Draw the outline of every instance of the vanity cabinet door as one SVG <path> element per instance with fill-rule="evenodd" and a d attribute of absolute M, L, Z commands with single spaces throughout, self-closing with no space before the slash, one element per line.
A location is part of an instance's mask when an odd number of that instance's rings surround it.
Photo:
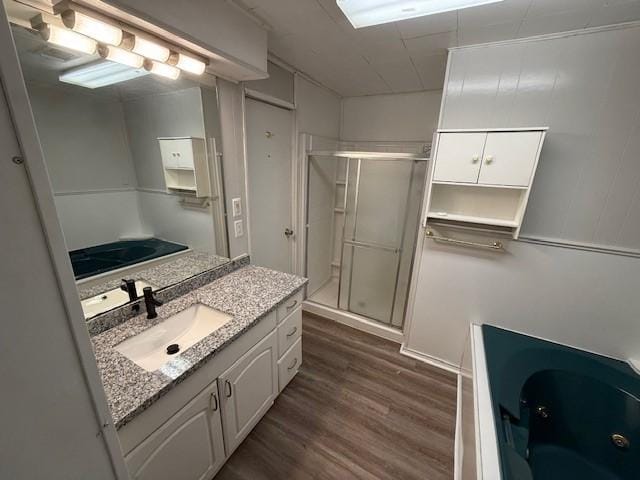
<path fill-rule="evenodd" d="M 210 480 L 225 461 L 225 456 L 217 381 L 214 381 L 180 411 L 133 450 L 125 459 L 132 480 Z"/>
<path fill-rule="evenodd" d="M 485 132 L 478 133 L 474 132 L 469 133 L 465 132 L 447 132 L 439 134 L 437 150 L 437 155 L 433 177 L 435 181 L 446 182 L 477 183 L 485 141 L 487 136 Z"/>
<path fill-rule="evenodd" d="M 255 346 L 219 377 L 225 443 L 229 456 L 272 405 L 278 390 L 277 354 L 278 350 L 276 330 L 274 331 Z"/>

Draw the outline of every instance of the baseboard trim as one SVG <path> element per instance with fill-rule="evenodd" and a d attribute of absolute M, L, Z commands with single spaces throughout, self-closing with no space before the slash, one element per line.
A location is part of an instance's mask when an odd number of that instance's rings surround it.
<path fill-rule="evenodd" d="M 418 352 L 412 350 L 403 345 L 400 350 L 400 353 L 404 355 L 423 362 L 459 375 L 460 373 L 460 368 L 457 366 L 450 363 L 434 357 Z"/>
<path fill-rule="evenodd" d="M 307 300 L 303 302 L 303 311 L 308 312 L 365 332 L 394 342 L 400 344 L 404 341 L 404 336 L 403 332 L 397 329 L 378 324 L 373 321 L 352 313 L 339 310 L 316 303 L 312 301 Z"/>
<path fill-rule="evenodd" d="M 462 375 L 458 373 L 457 385 L 456 421 L 454 439 L 454 480 L 462 480 L 462 456 L 463 452 L 462 425 Z"/>

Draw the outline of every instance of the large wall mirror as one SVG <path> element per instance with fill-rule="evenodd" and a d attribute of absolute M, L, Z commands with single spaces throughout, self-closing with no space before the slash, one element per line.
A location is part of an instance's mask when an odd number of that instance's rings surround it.
<path fill-rule="evenodd" d="M 61 48 L 45 41 L 39 33 L 23 26 L 12 25 L 13 32 L 62 227 L 86 318 L 90 318 L 126 303 L 148 286 L 158 290 L 228 262 L 228 240 L 225 223 L 220 154 L 220 125 L 215 81 L 208 76 L 171 79 L 103 59 L 98 52 L 90 55 Z"/>

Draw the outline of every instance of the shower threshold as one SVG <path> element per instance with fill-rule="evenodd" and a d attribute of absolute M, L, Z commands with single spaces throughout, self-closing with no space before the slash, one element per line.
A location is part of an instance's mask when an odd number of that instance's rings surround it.
<path fill-rule="evenodd" d="M 317 294 L 321 292 L 317 291 L 314 295 L 303 302 L 303 311 L 323 317 L 351 327 L 395 342 L 399 344 L 403 342 L 404 336 L 403 331 L 397 328 L 382 324 L 376 321 L 360 315 L 325 305 L 317 302 Z M 328 282 L 321 290 L 331 284 Z"/>

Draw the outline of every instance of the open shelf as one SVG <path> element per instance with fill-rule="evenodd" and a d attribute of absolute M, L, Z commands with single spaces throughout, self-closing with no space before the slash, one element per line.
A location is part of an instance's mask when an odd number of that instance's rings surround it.
<path fill-rule="evenodd" d="M 494 218 L 452 214 L 444 214 L 437 212 L 429 212 L 426 218 L 433 219 L 438 219 L 470 223 L 475 223 L 479 224 L 497 226 L 517 228 L 518 226 L 518 222 L 514 220 L 503 220 Z"/>
<path fill-rule="evenodd" d="M 527 196 L 527 190 L 520 188 L 496 188 L 472 184 L 433 183 L 431 194 L 428 218 L 470 224 L 479 224 L 488 226 L 507 227 L 517 231 L 520 225 L 523 211 Z"/>
<path fill-rule="evenodd" d="M 452 185 L 474 187 L 492 188 L 499 189 L 527 190 L 530 187 L 524 186 L 500 185 L 494 184 L 487 184 L 465 183 L 458 182 L 436 181 L 431 182 L 435 185 Z"/>

